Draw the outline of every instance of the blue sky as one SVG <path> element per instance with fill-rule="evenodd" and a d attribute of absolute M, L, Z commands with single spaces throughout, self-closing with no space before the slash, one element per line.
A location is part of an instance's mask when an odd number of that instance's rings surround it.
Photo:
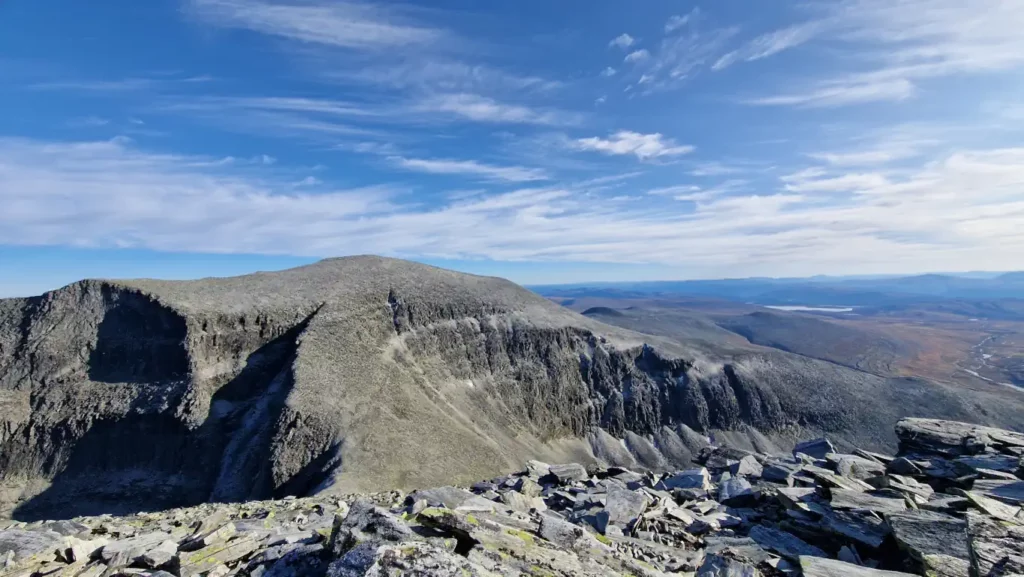
<path fill-rule="evenodd" d="M 999 0 L 660 1 L 340 2 L 325 0 L 111 0 L 104 2 L 3 0 L 0 11 L 0 295 L 34 294 L 86 276 L 190 278 L 288 267 L 330 256 L 370 253 L 409 258 L 528 283 L 1024 269 L 1024 3 Z"/>

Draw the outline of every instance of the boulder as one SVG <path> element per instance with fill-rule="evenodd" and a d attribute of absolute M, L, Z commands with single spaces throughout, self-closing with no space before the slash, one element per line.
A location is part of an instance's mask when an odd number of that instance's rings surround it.
<path fill-rule="evenodd" d="M 662 490 L 689 489 L 697 489 L 706 491 L 711 489 L 711 477 L 708 469 L 702 467 L 697 469 L 691 469 L 679 472 L 668 476 L 661 480 L 655 487 Z"/>
<path fill-rule="evenodd" d="M 749 482 L 742 478 L 732 478 L 720 484 L 718 499 L 723 504 L 736 507 L 743 507 L 753 505 L 758 500 L 758 495 Z"/>
<path fill-rule="evenodd" d="M 571 463 L 567 464 L 553 465 L 549 466 L 550 474 L 557 479 L 559 483 L 564 485 L 576 481 L 584 481 L 590 477 L 585 467 L 576 463 Z"/>
<path fill-rule="evenodd" d="M 763 470 L 762 466 L 753 455 L 747 455 L 731 466 L 729 470 L 732 475 L 737 476 L 741 476 L 755 478 L 761 477 Z"/>
<path fill-rule="evenodd" d="M 34 559 L 42 561 L 48 561 L 54 559 L 54 553 L 63 543 L 63 536 L 56 532 L 47 530 L 35 531 L 15 529 L 0 530 L 0 560 L 7 556 L 14 562 L 20 564 L 29 559 Z"/>
<path fill-rule="evenodd" d="M 828 454 L 836 452 L 835 448 L 827 438 L 821 438 L 799 443 L 794 447 L 793 452 L 794 455 L 804 454 L 816 459 L 824 460 Z"/>

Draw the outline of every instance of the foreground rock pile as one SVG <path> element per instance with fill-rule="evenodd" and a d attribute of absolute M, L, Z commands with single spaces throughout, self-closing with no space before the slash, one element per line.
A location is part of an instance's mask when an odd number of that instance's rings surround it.
<path fill-rule="evenodd" d="M 901 448 L 897 457 L 862 451 L 842 455 L 825 438 L 798 445 L 791 456 L 754 454 L 727 447 L 707 446 L 693 469 L 666 474 L 530 462 L 526 471 L 462 489 L 451 487 L 349 498 L 325 496 L 239 504 L 218 504 L 124 517 L 105 516 L 36 523 L 7 522 L 0 534 L 0 575 L 104 577 L 121 575 L 274 577 L 316 575 L 339 577 L 399 575 L 446 576 L 621 576 L 696 575 L 703 577 L 803 576 L 808 577 L 879 577 L 905 574 L 962 577 L 1024 575 L 1024 470 L 1024 434 L 958 423 L 907 418 L 896 425 Z"/>

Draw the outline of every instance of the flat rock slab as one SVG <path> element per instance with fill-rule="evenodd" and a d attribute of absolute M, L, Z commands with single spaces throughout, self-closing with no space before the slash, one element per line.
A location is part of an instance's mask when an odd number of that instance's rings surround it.
<path fill-rule="evenodd" d="M 1016 473 L 1021 465 L 1021 460 L 1019 457 L 999 454 L 984 454 L 978 455 L 958 457 L 953 461 L 976 470 L 991 470 L 1009 473 Z"/>
<path fill-rule="evenodd" d="M 443 506 L 453 510 L 476 511 L 489 511 L 494 509 L 494 503 L 480 497 L 464 489 L 450 486 L 416 491 L 409 496 L 414 501 L 424 500 L 431 506 Z"/>
<path fill-rule="evenodd" d="M 975 492 L 965 492 L 966 499 L 973 505 L 990 516 L 1004 521 L 1017 522 L 1022 522 L 1024 520 L 1021 516 L 1022 512 L 1020 508 L 1015 506 L 1009 505 Z"/>
<path fill-rule="evenodd" d="M 803 577 L 916 577 L 915 575 L 907 573 L 879 570 L 852 564 L 841 561 L 808 556 L 800 558 L 800 566 Z"/>
<path fill-rule="evenodd" d="M 932 511 L 946 514 L 966 511 L 969 505 L 968 499 L 964 497 L 940 494 L 935 496 L 927 502 L 918 505 L 919 509 Z"/>
<path fill-rule="evenodd" d="M 901 452 L 910 452 L 923 451 L 953 457 L 982 453 L 989 446 L 1001 449 L 1005 447 L 1024 447 L 1024 434 L 1016 433 L 972 424 L 932 419 L 907 418 L 899 421 L 895 428 Z"/>
<path fill-rule="evenodd" d="M 718 555 L 708 555 L 701 566 L 696 573 L 696 577 L 761 577 L 761 572 L 757 570 L 755 566 L 730 558 Z"/>
<path fill-rule="evenodd" d="M 782 556 L 795 561 L 801 556 L 827 557 L 826 553 L 818 547 L 809 544 L 798 537 L 785 531 L 759 525 L 750 530 L 749 537 L 761 547 L 775 552 Z"/>
<path fill-rule="evenodd" d="M 53 557 L 53 552 L 63 543 L 63 535 L 52 531 L 29 531 L 17 529 L 0 530 L 0 561 L 10 553 L 15 561 L 19 561 L 38 556 Z"/>
<path fill-rule="evenodd" d="M 181 557 L 181 577 L 187 577 L 211 571 L 217 567 L 246 557 L 257 550 L 260 545 L 259 541 L 253 538 L 243 537 L 228 543 L 222 543 L 195 551 Z"/>
<path fill-rule="evenodd" d="M 845 477 L 834 473 L 826 469 L 810 465 L 806 465 L 800 470 L 804 473 L 812 477 L 819 483 L 825 486 L 852 491 L 871 491 L 874 487 L 858 479 L 850 477 Z"/>
<path fill-rule="evenodd" d="M 898 544 L 916 560 L 928 574 L 955 577 L 968 577 L 968 556 L 967 521 L 946 515 L 927 511 L 914 511 L 910 512 L 888 514 L 886 518 Z"/>
<path fill-rule="evenodd" d="M 153 548 L 171 537 L 168 533 L 153 532 L 128 539 L 113 542 L 103 547 L 100 554 L 101 558 L 111 567 L 120 567 L 130 564 Z"/>
<path fill-rule="evenodd" d="M 877 476 L 885 473 L 886 467 L 885 465 L 877 461 L 853 455 L 830 455 L 826 458 L 831 461 L 835 458 L 834 467 L 839 475 L 862 480 Z"/>
<path fill-rule="evenodd" d="M 815 500 L 816 492 L 815 488 L 801 487 L 780 488 L 777 493 L 777 497 L 787 506 L 794 506 L 798 503 L 811 501 Z"/>
<path fill-rule="evenodd" d="M 886 487 L 898 490 L 908 494 L 917 496 L 926 501 L 934 494 L 934 490 L 930 485 L 919 482 L 912 478 L 894 474 L 885 477 L 885 485 Z"/>
<path fill-rule="evenodd" d="M 885 522 L 868 515 L 844 511 L 835 511 L 823 516 L 821 523 L 823 527 L 835 534 L 847 538 L 874 549 L 879 548 L 891 531 Z"/>
<path fill-rule="evenodd" d="M 1000 500 L 1005 502 L 1017 504 L 1024 504 L 1024 481 L 994 480 L 978 479 L 974 485 L 974 490 L 992 498 Z"/>
<path fill-rule="evenodd" d="M 902 512 L 906 510 L 906 504 L 903 498 L 897 499 L 877 496 L 863 492 L 838 489 L 832 489 L 830 504 L 836 510 L 848 510 L 871 511 L 881 514 Z"/>
<path fill-rule="evenodd" d="M 854 454 L 863 458 L 876 461 L 884 465 L 894 459 L 895 457 L 879 453 L 859 449 L 855 449 Z"/>
<path fill-rule="evenodd" d="M 1024 526 L 1002 523 L 969 511 L 967 518 L 971 571 L 973 575 L 988 577 L 999 577 L 1024 574 Z"/>

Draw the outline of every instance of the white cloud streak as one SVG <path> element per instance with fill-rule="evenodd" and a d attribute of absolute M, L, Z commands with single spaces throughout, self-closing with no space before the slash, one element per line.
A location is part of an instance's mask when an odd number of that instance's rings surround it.
<path fill-rule="evenodd" d="M 699 15 L 699 9 L 694 8 L 691 12 L 685 15 L 674 15 L 669 18 L 664 27 L 664 33 L 669 34 L 687 25 L 691 20 Z"/>
<path fill-rule="evenodd" d="M 900 78 L 880 80 L 872 80 L 853 77 L 847 79 L 826 82 L 809 91 L 751 99 L 745 102 L 752 105 L 768 106 L 831 107 L 885 101 L 897 101 L 909 99 L 916 94 L 916 86 L 908 80 Z"/>
<path fill-rule="evenodd" d="M 432 159 L 420 159 L 400 157 L 388 158 L 396 167 L 407 170 L 434 174 L 455 175 L 466 175 L 480 177 L 486 180 L 512 182 L 527 182 L 547 180 L 548 176 L 542 170 L 517 166 L 498 166 L 485 164 L 472 160 Z"/>
<path fill-rule="evenodd" d="M 838 68 L 849 68 L 853 71 L 830 76 L 796 92 L 749 100 L 753 105 L 840 106 L 867 102 L 904 100 L 917 94 L 922 80 L 954 75 L 990 73 L 1024 68 L 1024 12 L 1017 3 L 1000 0 L 979 0 L 975 2 L 961 2 L 957 0 L 844 0 L 830 5 L 828 14 L 820 20 L 807 24 L 828 31 L 827 38 L 855 56 Z M 721 68 L 739 57 L 726 55 Z"/>
<path fill-rule="evenodd" d="M 728 53 L 719 58 L 712 66 L 712 70 L 720 70 L 726 68 L 734 63 L 742 61 L 750 62 L 762 59 L 801 45 L 812 39 L 823 29 L 822 25 L 816 22 L 811 22 L 792 26 L 757 37 L 741 48 Z"/>
<path fill-rule="evenodd" d="M 544 94 L 559 90 L 565 86 L 563 82 L 530 74 L 520 74 L 481 64 L 472 64 L 431 53 L 425 54 L 404 54 L 401 62 L 378 62 L 355 69 L 336 69 L 333 59 L 322 75 L 331 82 L 379 85 L 389 88 L 414 89 L 431 92 L 463 92 L 497 94 L 507 94 L 511 92 L 519 92 Z"/>
<path fill-rule="evenodd" d="M 633 155 L 642 160 L 646 160 L 688 154 L 694 150 L 693 146 L 676 144 L 672 139 L 665 137 L 659 133 L 645 134 L 629 131 L 620 131 L 613 134 L 607 139 L 596 137 L 583 138 L 575 141 L 572 145 L 579 150 L 594 151 L 612 155 Z"/>
<path fill-rule="evenodd" d="M 657 47 L 650 50 L 641 58 L 636 58 L 633 63 L 640 76 L 637 86 L 644 93 L 673 88 L 681 84 L 720 57 L 728 41 L 738 32 L 737 28 L 731 27 L 706 29 L 700 25 L 701 13 L 695 9 L 687 17 L 670 20 L 666 27 L 670 29 Z"/>
<path fill-rule="evenodd" d="M 547 108 L 537 108 L 516 104 L 505 103 L 481 95 L 464 93 L 434 95 L 427 97 L 411 107 L 414 111 L 446 114 L 478 122 L 514 124 L 529 124 L 553 126 L 565 126 L 579 124 L 583 118 L 579 113 Z"/>
<path fill-rule="evenodd" d="M 244 29 L 303 42 L 363 50 L 381 50 L 390 48 L 432 44 L 444 40 L 446 33 L 438 29 L 402 23 L 400 15 L 379 5 L 346 1 L 309 3 L 283 1 L 279 2 L 255 0 L 191 0 L 192 11 L 205 22 L 222 27 Z"/>
<path fill-rule="evenodd" d="M 883 166 L 899 161 L 916 157 L 922 155 L 924 150 L 937 144 L 937 140 L 924 138 L 910 139 L 902 138 L 897 134 L 887 132 L 880 142 L 868 147 L 861 146 L 845 150 L 809 153 L 807 156 L 834 166 Z"/>

